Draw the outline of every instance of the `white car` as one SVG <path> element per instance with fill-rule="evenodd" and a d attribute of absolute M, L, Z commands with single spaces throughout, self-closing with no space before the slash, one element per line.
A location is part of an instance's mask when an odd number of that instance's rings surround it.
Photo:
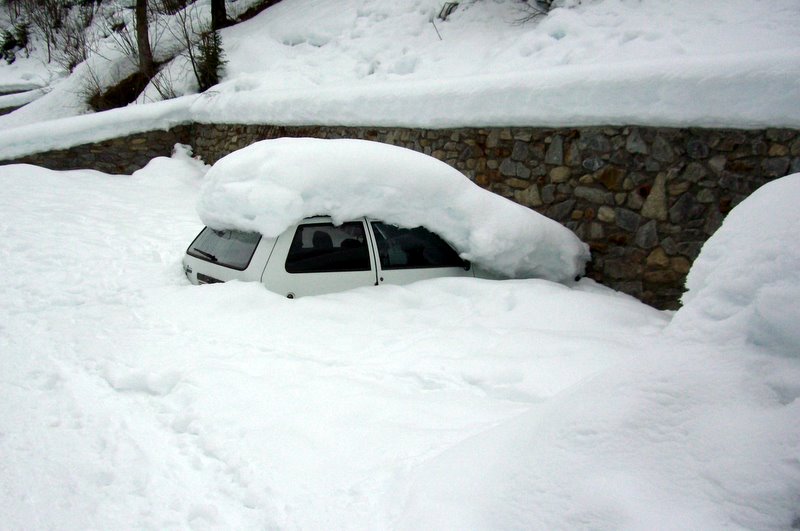
<path fill-rule="evenodd" d="M 231 280 L 259 281 L 272 291 L 290 298 L 334 292 L 365 286 L 385 284 L 404 284 L 425 279 L 448 276 L 474 276 L 474 271 L 469 262 L 462 259 L 454 249 L 438 236 L 422 227 L 406 229 L 364 217 L 335 226 L 329 217 L 312 217 L 292 226 L 276 238 L 267 238 L 257 233 L 204 228 L 187 249 L 182 265 L 188 278 L 194 284 L 223 282 Z"/>

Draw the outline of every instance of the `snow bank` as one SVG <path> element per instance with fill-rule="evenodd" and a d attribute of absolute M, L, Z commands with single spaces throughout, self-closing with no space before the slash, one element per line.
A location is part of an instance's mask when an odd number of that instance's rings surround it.
<path fill-rule="evenodd" d="M 586 379 L 519 416 L 452 447 L 420 465 L 394 486 L 393 495 L 407 500 L 403 508 L 395 508 L 392 529 L 624 529 L 628 530 L 711 529 L 787 529 L 797 525 L 800 472 L 797 457 L 800 446 L 800 368 L 794 359 L 758 356 L 749 348 L 722 351 L 711 343 L 670 341 L 653 343 L 621 362 Z"/>
<path fill-rule="evenodd" d="M 684 306 L 676 314 L 670 326 L 673 332 L 712 337 L 715 341 L 745 341 L 773 348 L 787 355 L 800 357 L 800 254 L 798 243 L 800 232 L 800 212 L 797 207 L 800 196 L 800 174 L 794 174 L 772 182 L 759 189 L 730 213 L 721 227 L 704 245 L 687 278 L 687 291 L 683 298 Z"/>
<path fill-rule="evenodd" d="M 190 119 L 188 110 L 196 95 L 151 104 L 144 106 L 131 106 L 74 118 L 67 117 L 41 122 L 34 122 L 27 125 L 0 131 L 0 159 L 11 159 L 34 153 L 76 146 L 153 130 L 166 130 L 177 125 L 188 123 Z"/>
<path fill-rule="evenodd" d="M 530 210 L 480 188 L 450 166 L 431 157 L 406 149 L 379 143 L 357 140 L 286 139 L 259 142 L 221 159 L 210 170 L 198 206 L 200 217 L 209 226 L 254 231 L 273 237 L 304 218 L 315 215 L 331 215 L 336 223 L 363 216 L 372 217 L 404 227 L 424 226 L 436 232 L 454 246 L 463 257 L 494 272 L 513 277 L 539 277 L 559 281 L 569 280 L 582 273 L 589 254 L 587 246 L 563 226 Z"/>
<path fill-rule="evenodd" d="M 546 126 L 557 127 L 607 125 L 653 125 L 683 127 L 797 127 L 800 123 L 800 111 L 796 103 L 800 97 L 800 53 L 792 51 L 767 54 L 743 54 L 733 57 L 711 57 L 649 60 L 616 65 L 594 64 L 521 67 L 515 71 L 428 80 L 411 77 L 396 80 L 292 88 L 270 88 L 248 76 L 221 84 L 214 96 L 198 99 L 192 107 L 192 115 L 199 122 L 269 123 L 283 125 L 366 125 L 392 127 L 425 127 Z"/>
<path fill-rule="evenodd" d="M 435 19 L 443 3 L 437 0 L 398 0 L 392 3 L 369 0 L 284 0 L 254 18 L 221 31 L 228 62 L 223 82 L 182 106 L 179 122 L 409 127 L 576 126 L 629 125 L 756 128 L 800 126 L 800 44 L 794 22 L 800 15 L 800 6 L 796 0 L 671 0 L 567 2 L 572 8 L 556 8 L 539 22 L 515 24 L 522 14 L 519 1 L 463 2 L 447 21 Z M 103 139 L 115 128 L 123 135 L 141 130 L 148 117 L 163 112 L 146 103 L 124 113 L 102 113 L 113 128 L 97 128 L 94 119 L 76 118 L 74 124 L 55 123 L 29 130 L 28 124 L 85 113 L 86 83 L 93 78 L 81 67 L 42 98 L 0 119 L 0 129 L 18 128 L 0 136 L 0 157 L 6 158 Z M 189 68 L 179 59 L 163 69 L 164 82 L 180 95 L 195 89 Z M 92 71 L 105 74 L 103 86 L 135 66 L 118 60 L 118 52 L 104 48 Z M 48 75 L 33 57 L 0 68 L 0 77 L 14 77 L 11 83 Z M 161 62 L 177 44 L 167 30 L 154 48 Z M 203 17 L 208 13 L 206 2 L 191 8 L 192 16 Z M 150 85 L 138 102 L 159 97 Z M 228 8 L 244 10 L 251 0 L 239 0 Z"/>
<path fill-rule="evenodd" d="M 206 168 L 180 146 L 172 158 L 158 158 L 131 177 L 88 171 L 55 172 L 28 165 L 6 165 L 0 173 L 0 293 L 0 514 L 7 529 L 118 529 L 132 526 L 156 529 L 790 529 L 800 519 L 800 358 L 768 355 L 752 344 L 720 345 L 713 335 L 689 340 L 660 333 L 670 316 L 585 279 L 569 286 L 542 280 L 437 279 L 404 286 L 371 287 L 290 301 L 253 282 L 190 286 L 180 268 L 181 255 L 199 228 L 194 203 Z M 769 204 L 779 210 L 789 199 Z"/>

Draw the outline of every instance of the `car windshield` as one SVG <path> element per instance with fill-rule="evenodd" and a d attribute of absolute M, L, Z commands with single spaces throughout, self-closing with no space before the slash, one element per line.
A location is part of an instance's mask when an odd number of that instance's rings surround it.
<path fill-rule="evenodd" d="M 243 270 L 247 268 L 261 238 L 261 234 L 231 230 L 216 230 L 206 227 L 197 237 L 187 250 L 188 254 L 197 258 L 223 266 L 239 270 Z"/>

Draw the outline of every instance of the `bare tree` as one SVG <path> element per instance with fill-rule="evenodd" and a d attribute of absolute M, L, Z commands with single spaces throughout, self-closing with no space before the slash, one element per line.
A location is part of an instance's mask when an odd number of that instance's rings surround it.
<path fill-rule="evenodd" d="M 225 4 L 225 0 L 211 0 L 211 30 L 214 31 L 224 28 L 229 24 L 227 17 Z"/>
<path fill-rule="evenodd" d="M 21 0 L 22 4 L 21 11 L 30 23 L 34 31 L 45 41 L 47 49 L 47 59 L 49 63 L 52 59 L 53 48 L 58 45 L 57 40 L 58 29 L 60 30 L 67 15 L 67 9 L 65 4 L 60 0 Z"/>
<path fill-rule="evenodd" d="M 139 66 L 140 71 L 148 78 L 152 78 L 155 74 L 155 65 L 149 37 L 148 10 L 148 4 L 147 0 L 136 0 L 135 7 L 136 30 Z"/>
<path fill-rule="evenodd" d="M 183 47 L 183 53 L 187 58 L 200 91 L 204 91 L 218 83 L 220 74 L 224 67 L 225 61 L 220 36 L 202 16 L 202 11 L 197 9 L 195 5 L 190 5 L 174 15 L 178 23 L 170 27 L 170 31 Z"/>

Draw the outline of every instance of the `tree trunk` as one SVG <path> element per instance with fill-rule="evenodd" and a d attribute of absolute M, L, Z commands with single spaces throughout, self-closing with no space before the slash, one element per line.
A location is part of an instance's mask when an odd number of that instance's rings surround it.
<path fill-rule="evenodd" d="M 150 45 L 148 30 L 147 7 L 147 0 L 136 0 L 135 8 L 136 28 L 137 44 L 139 59 L 139 70 L 150 80 L 155 74 L 155 68 L 152 51 Z"/>
<path fill-rule="evenodd" d="M 211 6 L 212 32 L 228 26 L 228 23 L 225 5 L 225 0 L 211 0 Z"/>

